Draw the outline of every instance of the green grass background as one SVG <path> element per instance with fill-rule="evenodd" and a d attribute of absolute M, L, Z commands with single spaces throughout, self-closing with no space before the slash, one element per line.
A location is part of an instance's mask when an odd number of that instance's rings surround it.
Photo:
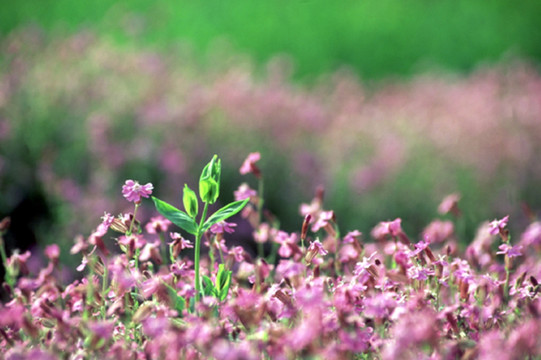
<path fill-rule="evenodd" d="M 217 38 L 227 39 L 234 51 L 248 54 L 258 63 L 264 63 L 277 54 L 286 54 L 293 59 L 296 79 L 310 80 L 316 75 L 334 70 L 345 64 L 349 65 L 364 79 L 380 79 L 389 75 L 408 76 L 426 68 L 443 68 L 455 71 L 469 71 L 481 63 L 498 61 L 508 56 L 519 56 L 539 61 L 541 57 L 541 1 L 535 0 L 510 1 L 506 0 L 308 0 L 174 0 L 154 1 L 142 0 L 120 1 L 98 0 L 87 1 L 59 0 L 20 0 L 3 3 L 0 13 L 0 37 L 19 27 L 33 24 L 45 29 L 46 34 L 70 33 L 85 29 L 90 29 L 121 44 L 144 45 L 167 51 L 180 46 L 188 46 L 201 61 L 209 60 L 208 51 Z"/>

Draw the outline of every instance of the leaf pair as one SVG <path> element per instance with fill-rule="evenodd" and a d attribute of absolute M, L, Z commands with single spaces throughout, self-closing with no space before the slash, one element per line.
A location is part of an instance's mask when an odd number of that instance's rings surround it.
<path fill-rule="evenodd" d="M 202 233 L 208 230 L 211 226 L 232 216 L 241 211 L 244 206 L 248 203 L 249 199 L 241 200 L 233 202 L 223 207 L 210 216 L 203 224 L 200 230 L 194 218 L 190 217 L 187 213 L 157 198 L 152 196 L 152 199 L 158 212 L 173 223 L 192 235 L 197 235 L 198 231 Z"/>
<path fill-rule="evenodd" d="M 232 271 L 226 270 L 224 265 L 220 263 L 215 283 L 214 285 L 211 280 L 208 276 L 203 276 L 203 280 L 204 286 L 203 292 L 205 296 L 215 296 L 218 300 L 222 301 L 226 299 L 230 287 L 231 281 Z"/>

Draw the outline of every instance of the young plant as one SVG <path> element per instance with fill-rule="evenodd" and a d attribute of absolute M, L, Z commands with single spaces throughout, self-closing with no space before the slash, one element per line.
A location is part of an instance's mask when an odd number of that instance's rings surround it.
<path fill-rule="evenodd" d="M 248 203 L 249 199 L 235 201 L 223 207 L 207 218 L 208 206 L 215 203 L 218 199 L 219 193 L 221 169 L 221 161 L 215 154 L 210 162 L 205 166 L 201 174 L 199 182 L 199 196 L 204 205 L 203 211 L 198 223 L 197 220 L 198 212 L 198 201 L 195 192 L 185 185 L 183 192 L 183 202 L 186 212 L 182 211 L 167 203 L 157 198 L 152 197 L 157 211 L 173 223 L 185 231 L 195 236 L 195 288 L 196 292 L 195 297 L 197 303 L 202 293 L 200 273 L 200 255 L 201 239 L 203 235 L 211 226 L 236 214 Z"/>

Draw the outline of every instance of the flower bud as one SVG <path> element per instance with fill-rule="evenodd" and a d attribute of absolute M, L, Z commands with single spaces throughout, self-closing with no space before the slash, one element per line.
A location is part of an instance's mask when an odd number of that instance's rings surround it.
<path fill-rule="evenodd" d="M 195 192 L 189 188 L 187 184 L 185 184 L 183 191 L 183 202 L 186 212 L 190 217 L 194 218 L 197 216 L 198 212 L 198 201 Z"/>
<path fill-rule="evenodd" d="M 219 195 L 219 190 L 221 171 L 221 160 L 215 155 L 210 162 L 206 165 L 201 174 L 199 185 L 199 194 L 203 202 L 211 204 L 215 203 Z"/>

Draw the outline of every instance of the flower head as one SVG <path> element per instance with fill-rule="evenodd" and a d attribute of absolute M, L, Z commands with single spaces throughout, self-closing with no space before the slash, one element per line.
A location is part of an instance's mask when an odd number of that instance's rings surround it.
<path fill-rule="evenodd" d="M 499 220 L 495 220 L 493 221 L 489 224 L 489 231 L 491 235 L 495 235 L 498 234 L 503 231 L 506 227 L 508 223 L 509 218 L 509 214 L 503 218 Z"/>
<path fill-rule="evenodd" d="M 229 223 L 225 221 L 221 221 L 211 226 L 210 231 L 215 234 L 223 233 L 227 232 L 228 233 L 233 233 L 235 229 L 232 229 L 238 225 L 235 223 Z"/>
<path fill-rule="evenodd" d="M 168 228 L 171 224 L 171 221 L 162 217 L 163 216 L 158 216 L 156 217 L 152 217 L 145 227 L 146 231 L 150 234 L 157 234 L 161 233 L 166 232 Z"/>
<path fill-rule="evenodd" d="M 507 244 L 503 244 L 499 246 L 500 251 L 497 252 L 497 254 L 501 254 L 506 255 L 511 258 L 512 257 L 522 256 L 521 250 L 523 245 L 519 245 L 511 246 Z"/>
<path fill-rule="evenodd" d="M 141 201 L 141 197 L 147 198 L 152 194 L 153 186 L 150 182 L 145 185 L 140 185 L 137 181 L 131 180 L 126 180 L 126 181 L 122 188 L 122 192 L 124 197 L 129 201 L 137 203 Z"/>
<path fill-rule="evenodd" d="M 255 176 L 259 178 L 261 175 L 261 173 L 259 169 L 255 163 L 260 160 L 261 156 L 262 155 L 258 152 L 253 152 L 255 153 L 250 153 L 243 163 L 239 170 L 239 171 L 241 175 L 245 175 L 249 173 L 254 173 Z"/>

